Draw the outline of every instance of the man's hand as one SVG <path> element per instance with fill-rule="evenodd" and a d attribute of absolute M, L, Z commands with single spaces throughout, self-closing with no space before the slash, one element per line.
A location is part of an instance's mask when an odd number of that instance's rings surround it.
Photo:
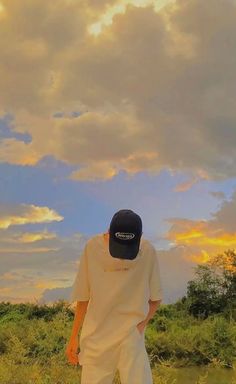
<path fill-rule="evenodd" d="M 70 340 L 66 348 L 66 355 L 68 359 L 71 364 L 76 365 L 79 363 L 78 353 L 78 349 L 79 345 L 78 338 L 77 337 L 70 339 Z"/>
<path fill-rule="evenodd" d="M 161 300 L 154 300 L 156 301 L 149 300 L 149 311 L 147 316 L 144 320 L 137 324 L 137 327 L 141 335 L 142 335 L 145 330 L 145 328 L 147 325 L 149 321 L 153 316 L 155 313 L 161 302 Z"/>
<path fill-rule="evenodd" d="M 79 355 L 77 354 L 79 345 L 78 337 L 78 333 L 82 324 L 83 324 L 84 319 L 89 301 L 87 300 L 85 301 L 77 301 L 76 307 L 75 309 L 75 313 L 72 330 L 71 334 L 66 350 L 66 354 L 69 361 L 71 363 L 75 365 L 79 363 Z"/>

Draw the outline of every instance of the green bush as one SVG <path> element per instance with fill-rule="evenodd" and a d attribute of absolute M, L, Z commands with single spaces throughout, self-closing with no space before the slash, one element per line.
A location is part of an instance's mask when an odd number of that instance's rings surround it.
<path fill-rule="evenodd" d="M 213 315 L 204 320 L 195 318 L 187 313 L 181 317 L 178 315 L 174 317 L 174 311 L 172 306 L 171 313 L 172 320 L 170 317 L 170 312 L 165 309 L 157 312 L 153 319 L 152 325 L 148 328 L 146 333 L 147 343 L 147 350 L 153 363 L 160 362 L 164 360 L 170 360 L 174 364 L 179 366 L 192 365 L 200 365 L 209 364 L 216 361 L 221 365 L 227 367 L 231 367 L 236 358 L 236 323 L 233 321 L 229 321 L 222 315 Z M 162 314 L 166 313 L 166 317 Z"/>

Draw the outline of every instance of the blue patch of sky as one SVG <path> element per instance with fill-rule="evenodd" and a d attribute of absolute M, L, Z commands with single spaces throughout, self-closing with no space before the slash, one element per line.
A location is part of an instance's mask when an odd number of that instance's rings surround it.
<path fill-rule="evenodd" d="M 0 199 L 1 203 L 22 204 L 33 204 L 37 206 L 46 206 L 54 210 L 59 214 L 65 218 L 60 222 L 54 222 L 46 224 L 39 224 L 18 226 L 19 230 L 38 230 L 46 228 L 51 231 L 56 231 L 59 235 L 68 236 L 76 232 L 80 232 L 89 236 L 97 232 L 98 228 L 104 230 L 101 224 L 108 209 L 106 203 L 100 202 L 92 196 L 89 195 L 84 188 L 83 183 L 73 181 L 65 178 L 70 174 L 71 168 L 51 158 L 42 160 L 41 164 L 37 167 L 11 165 L 4 163 L 0 164 Z"/>
<path fill-rule="evenodd" d="M 13 138 L 17 140 L 22 141 L 25 143 L 28 143 L 32 141 L 31 134 L 30 136 L 27 132 L 25 133 L 14 132 L 14 116 L 11 114 L 7 114 L 0 118 L 0 140 L 9 139 L 9 138 Z"/>

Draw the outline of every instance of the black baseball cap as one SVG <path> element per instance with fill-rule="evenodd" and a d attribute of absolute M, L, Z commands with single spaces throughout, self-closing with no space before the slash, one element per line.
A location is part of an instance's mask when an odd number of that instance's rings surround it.
<path fill-rule="evenodd" d="M 115 258 L 126 259 L 135 259 L 139 251 L 141 237 L 142 235 L 142 221 L 139 215 L 129 209 L 122 209 L 115 213 L 111 221 L 109 229 L 109 251 L 111 255 Z"/>

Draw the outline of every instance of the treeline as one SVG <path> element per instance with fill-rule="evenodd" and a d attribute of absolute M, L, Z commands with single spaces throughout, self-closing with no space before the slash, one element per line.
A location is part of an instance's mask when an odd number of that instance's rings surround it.
<path fill-rule="evenodd" d="M 46 304 L 41 305 L 36 303 L 25 303 L 13 304 L 9 302 L 0 302 L 0 323 L 9 321 L 14 320 L 14 321 L 24 319 L 32 320 L 33 319 L 43 319 L 46 321 L 52 321 L 55 316 L 63 311 L 67 314 L 68 320 L 72 320 L 74 316 L 74 313 L 69 304 L 64 300 L 58 300 L 50 306 Z"/>

